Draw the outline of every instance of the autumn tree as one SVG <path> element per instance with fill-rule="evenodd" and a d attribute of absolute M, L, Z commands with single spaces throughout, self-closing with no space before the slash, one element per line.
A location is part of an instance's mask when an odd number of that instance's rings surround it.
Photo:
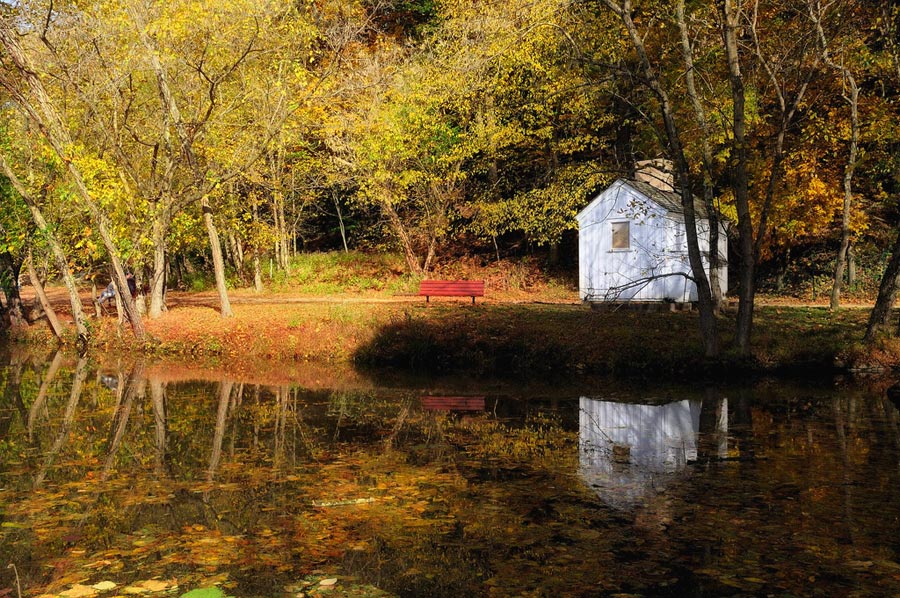
<path fill-rule="evenodd" d="M 691 182 L 691 170 L 684 148 L 681 129 L 677 116 L 676 107 L 671 98 L 671 90 L 667 89 L 658 73 L 658 66 L 651 61 L 641 32 L 633 16 L 633 9 L 630 0 L 619 2 L 605 0 L 606 6 L 621 19 L 622 24 L 637 56 L 637 66 L 647 87 L 655 100 L 658 117 L 662 122 L 665 147 L 674 164 L 684 213 L 689 262 L 691 267 L 693 280 L 697 288 L 701 335 L 706 357 L 716 357 L 719 351 L 718 326 L 709 281 L 703 265 L 698 239 L 697 218 Z"/>
<path fill-rule="evenodd" d="M 0 43 L 5 51 L 5 69 L 0 77 L 0 83 L 41 132 L 47 142 L 64 166 L 78 199 L 89 211 L 112 263 L 114 279 L 120 294 L 125 300 L 124 305 L 135 336 L 141 341 L 144 336 L 143 323 L 127 285 L 124 271 L 117 246 L 111 233 L 108 218 L 92 194 L 78 165 L 73 143 L 69 133 L 39 75 L 39 71 L 19 40 L 19 34 L 10 15 L 4 15 L 0 22 Z M 87 328 L 79 331 L 79 338 L 87 341 Z"/>

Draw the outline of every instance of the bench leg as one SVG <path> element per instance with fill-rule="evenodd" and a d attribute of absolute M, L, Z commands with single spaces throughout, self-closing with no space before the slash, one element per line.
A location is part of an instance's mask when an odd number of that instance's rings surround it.
<path fill-rule="evenodd" d="M 472 303 L 474 306 L 475 302 L 475 297 L 473 294 L 472 299 Z"/>

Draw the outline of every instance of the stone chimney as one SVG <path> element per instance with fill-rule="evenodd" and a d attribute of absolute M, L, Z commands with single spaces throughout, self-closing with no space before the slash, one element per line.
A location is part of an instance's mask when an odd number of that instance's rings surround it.
<path fill-rule="evenodd" d="M 639 161 L 635 163 L 635 180 L 646 183 L 660 190 L 670 192 L 674 192 L 674 184 L 673 165 L 670 160 L 660 159 Z"/>

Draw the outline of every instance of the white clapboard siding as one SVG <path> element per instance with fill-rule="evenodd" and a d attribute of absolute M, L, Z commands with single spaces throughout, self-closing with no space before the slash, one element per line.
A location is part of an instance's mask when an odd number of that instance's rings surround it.
<path fill-rule="evenodd" d="M 649 188 L 647 184 L 619 179 L 599 195 L 577 215 L 579 227 L 579 294 L 583 301 L 653 301 L 692 302 L 697 300 L 696 285 L 684 276 L 665 276 L 680 273 L 690 273 L 683 215 L 680 210 L 680 200 L 677 195 Z M 719 237 L 720 281 L 724 294 L 727 282 L 727 238 L 723 225 Z M 702 253 L 708 255 L 709 223 L 707 219 L 698 219 L 698 236 Z M 628 248 L 616 248 L 613 243 L 614 229 L 628 223 Z M 708 258 L 704 256 L 704 263 L 708 272 Z"/>

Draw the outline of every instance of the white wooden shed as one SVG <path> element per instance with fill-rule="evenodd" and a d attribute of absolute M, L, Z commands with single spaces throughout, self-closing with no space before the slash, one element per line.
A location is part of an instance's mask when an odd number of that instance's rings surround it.
<path fill-rule="evenodd" d="M 690 274 L 684 218 L 680 195 L 670 190 L 661 189 L 647 181 L 618 179 L 594 199 L 576 216 L 579 227 L 579 293 L 582 300 L 590 302 L 624 302 L 628 301 L 688 303 L 697 301 L 696 284 L 679 273 Z M 705 269 L 709 275 L 709 222 L 705 206 L 697 200 L 695 207 L 698 224 L 698 236 Z M 724 224 L 720 223 L 719 244 L 719 280 L 723 295 L 727 289 L 727 238 Z"/>

